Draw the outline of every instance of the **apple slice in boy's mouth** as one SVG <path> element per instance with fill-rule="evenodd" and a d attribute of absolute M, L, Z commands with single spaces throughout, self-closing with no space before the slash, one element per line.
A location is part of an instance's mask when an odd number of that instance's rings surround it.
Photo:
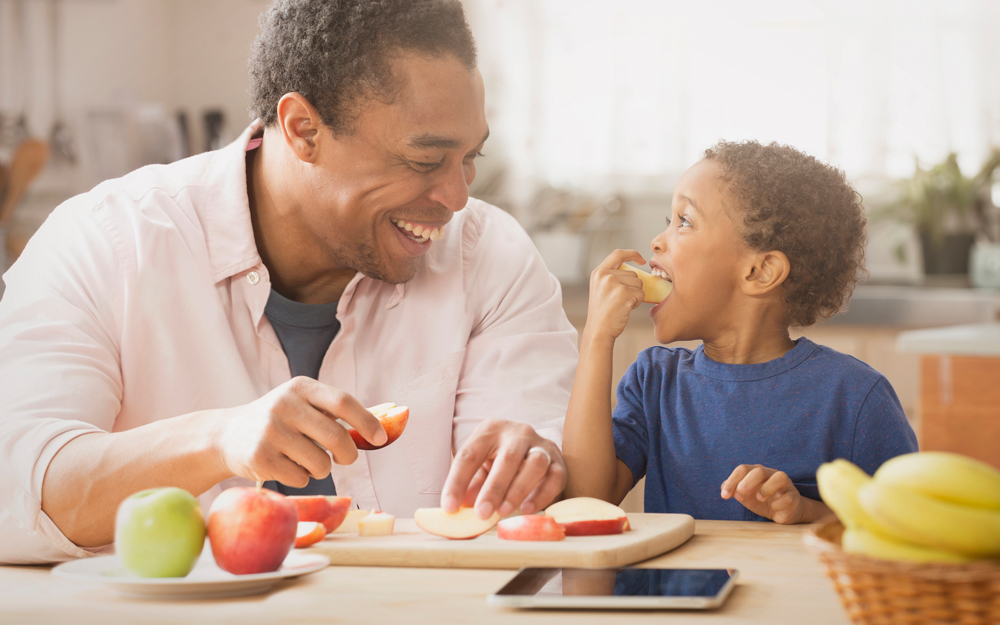
<path fill-rule="evenodd" d="M 637 275 L 642 283 L 642 287 L 644 294 L 644 302 L 648 303 L 659 304 L 669 295 L 672 289 L 672 283 L 664 276 L 655 275 L 628 265 L 622 264 L 618 269 L 632 271 Z M 662 273 L 658 269 L 656 273 Z"/>

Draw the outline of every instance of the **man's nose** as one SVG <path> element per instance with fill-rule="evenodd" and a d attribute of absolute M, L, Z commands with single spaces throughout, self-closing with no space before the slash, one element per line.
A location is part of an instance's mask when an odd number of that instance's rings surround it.
<path fill-rule="evenodd" d="M 445 170 L 435 180 L 428 198 L 455 212 L 461 211 L 467 205 L 469 197 L 469 185 L 474 175 L 468 176 L 464 164 L 460 163 Z"/>

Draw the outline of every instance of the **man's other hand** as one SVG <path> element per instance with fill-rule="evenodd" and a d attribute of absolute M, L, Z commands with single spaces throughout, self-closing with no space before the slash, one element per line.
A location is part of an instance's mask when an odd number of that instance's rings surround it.
<path fill-rule="evenodd" d="M 454 512 L 461 506 L 474 506 L 477 516 L 486 519 L 496 511 L 503 517 L 519 508 L 522 513 L 531 514 L 545 507 L 564 490 L 566 482 L 566 469 L 561 452 L 557 445 L 541 436 L 531 427 L 523 423 L 500 420 L 487 420 L 480 424 L 456 455 L 442 493 L 441 505 L 447 512 Z"/>

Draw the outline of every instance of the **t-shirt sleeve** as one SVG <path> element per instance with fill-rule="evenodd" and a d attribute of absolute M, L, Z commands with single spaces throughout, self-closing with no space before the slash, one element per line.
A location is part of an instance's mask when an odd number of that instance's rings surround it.
<path fill-rule="evenodd" d="M 646 474 L 648 451 L 648 433 L 645 408 L 643 402 L 640 361 L 636 361 L 629 368 L 617 387 L 617 404 L 613 412 L 613 433 L 617 457 L 628 466 L 637 482 Z"/>
<path fill-rule="evenodd" d="M 887 380 L 882 376 L 871 390 L 861 407 L 855 427 L 852 456 L 851 460 L 870 475 L 874 473 L 882 463 L 896 456 L 917 451 L 918 447 L 915 434 L 904 413 L 898 398 Z"/>

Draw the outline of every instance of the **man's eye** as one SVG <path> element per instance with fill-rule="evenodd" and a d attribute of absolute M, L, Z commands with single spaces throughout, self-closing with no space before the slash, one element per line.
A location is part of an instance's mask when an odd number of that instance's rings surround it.
<path fill-rule="evenodd" d="M 422 171 L 429 171 L 434 169 L 439 166 L 442 162 L 434 162 L 430 163 L 411 161 L 411 165 L 418 169 Z"/>

